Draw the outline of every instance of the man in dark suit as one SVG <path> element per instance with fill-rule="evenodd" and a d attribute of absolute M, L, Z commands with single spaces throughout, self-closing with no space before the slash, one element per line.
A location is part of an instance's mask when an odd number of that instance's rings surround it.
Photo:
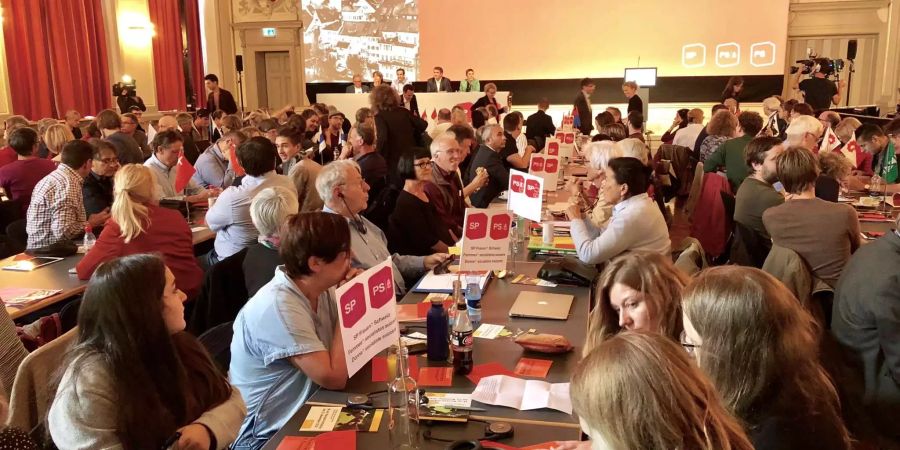
<path fill-rule="evenodd" d="M 538 111 L 527 118 L 525 123 L 526 131 L 525 133 L 528 140 L 533 140 L 537 149 L 541 150 L 545 147 L 546 138 L 555 135 L 556 128 L 550 116 L 545 112 L 549 107 L 549 102 L 547 98 L 542 98 L 538 104 Z"/>
<path fill-rule="evenodd" d="M 473 206 L 479 208 L 485 208 L 503 191 L 508 188 L 509 172 L 504 166 L 501 154 L 504 148 L 506 139 L 504 132 L 501 126 L 494 124 L 490 124 L 483 127 L 481 134 L 484 144 L 479 147 L 474 156 L 467 172 L 467 182 L 471 182 L 478 174 L 480 170 L 486 170 L 489 177 L 488 184 L 470 195 L 470 199 Z"/>
<path fill-rule="evenodd" d="M 451 92 L 451 85 L 450 80 L 443 76 L 443 68 L 439 66 L 435 66 L 433 70 L 434 77 L 427 80 L 427 92 Z"/>
<path fill-rule="evenodd" d="M 417 101 L 412 84 L 408 84 L 403 87 L 403 92 L 401 98 L 402 106 L 411 112 L 415 117 L 420 117 Z"/>
<path fill-rule="evenodd" d="M 239 110 L 232 94 L 228 91 L 219 87 L 219 78 L 214 74 L 209 74 L 205 76 L 205 86 L 210 92 L 208 96 L 206 108 L 210 111 L 220 110 L 224 111 L 228 114 L 235 114 Z"/>
<path fill-rule="evenodd" d="M 859 248 L 845 267 L 836 288 L 832 312 L 831 332 L 844 350 L 844 361 L 863 381 L 864 389 L 861 399 L 855 399 L 862 403 L 877 431 L 885 437 L 895 441 L 900 440 L 900 429 L 896 425 L 896 420 L 900 415 L 900 280 L 896 268 L 900 266 L 900 234 L 895 230 L 873 242 Z"/>
<path fill-rule="evenodd" d="M 595 84 L 591 78 L 584 78 L 581 82 L 581 89 L 574 102 L 574 109 L 577 111 L 580 124 L 579 128 L 584 135 L 589 135 L 593 129 L 593 117 L 590 98 L 595 89 Z"/>
<path fill-rule="evenodd" d="M 362 84 L 362 77 L 358 74 L 354 74 L 352 80 L 352 84 L 346 88 L 346 93 L 370 93 L 370 87 Z"/>

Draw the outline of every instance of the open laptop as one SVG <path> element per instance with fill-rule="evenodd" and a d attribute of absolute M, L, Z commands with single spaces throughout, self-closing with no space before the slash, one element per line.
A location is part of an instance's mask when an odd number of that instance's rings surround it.
<path fill-rule="evenodd" d="M 566 320 L 568 316 L 571 305 L 574 299 L 573 295 L 554 294 L 536 291 L 523 291 L 518 296 L 509 312 L 509 317 L 540 318 L 562 320 Z"/>

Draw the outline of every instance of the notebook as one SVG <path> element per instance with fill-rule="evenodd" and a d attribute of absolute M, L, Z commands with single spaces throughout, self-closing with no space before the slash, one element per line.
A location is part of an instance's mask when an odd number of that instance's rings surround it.
<path fill-rule="evenodd" d="M 574 297 L 572 295 L 554 294 L 536 291 L 523 291 L 518 296 L 509 312 L 509 317 L 540 318 L 566 320 Z"/>

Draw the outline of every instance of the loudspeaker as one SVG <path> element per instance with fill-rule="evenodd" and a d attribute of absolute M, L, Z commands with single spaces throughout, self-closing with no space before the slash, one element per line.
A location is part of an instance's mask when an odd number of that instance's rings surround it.
<path fill-rule="evenodd" d="M 850 60 L 855 60 L 857 53 L 857 45 L 858 41 L 855 39 L 853 39 L 848 41 L 847 55 L 847 59 Z"/>
<path fill-rule="evenodd" d="M 242 72 L 244 68 L 243 63 L 243 59 L 242 55 L 236 55 L 235 57 L 235 61 L 236 69 L 238 72 Z"/>

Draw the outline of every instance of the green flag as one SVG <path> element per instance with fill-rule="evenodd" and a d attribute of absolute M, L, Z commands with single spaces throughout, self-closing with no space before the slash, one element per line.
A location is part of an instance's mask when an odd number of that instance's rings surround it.
<path fill-rule="evenodd" d="M 886 183 L 891 184 L 896 183 L 900 177 L 900 172 L 898 172 L 896 153 L 893 142 L 889 142 L 887 147 L 883 153 L 881 167 L 879 174 L 885 181 Z"/>

